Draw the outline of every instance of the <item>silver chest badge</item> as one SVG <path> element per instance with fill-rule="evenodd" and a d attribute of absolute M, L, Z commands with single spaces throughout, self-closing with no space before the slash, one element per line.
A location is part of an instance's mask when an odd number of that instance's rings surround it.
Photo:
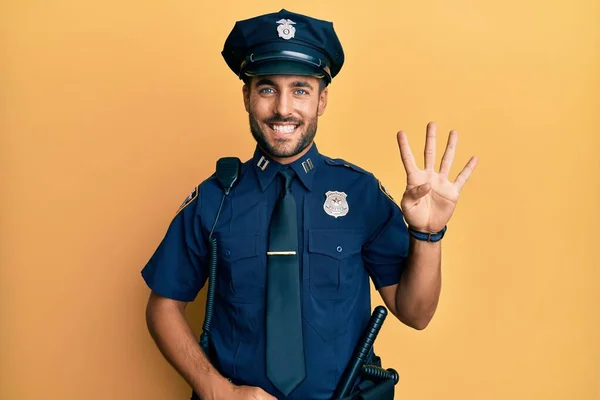
<path fill-rule="evenodd" d="M 294 37 L 295 33 L 295 29 L 293 25 L 296 23 L 289 19 L 282 19 L 276 22 L 278 23 L 277 29 L 279 37 L 284 38 L 282 39 L 288 40 Z"/>
<path fill-rule="evenodd" d="M 324 209 L 327 214 L 336 218 L 343 216 L 347 214 L 349 210 L 349 206 L 346 199 L 347 195 L 343 192 L 333 191 L 327 191 L 326 194 L 326 199 L 324 205 Z"/>

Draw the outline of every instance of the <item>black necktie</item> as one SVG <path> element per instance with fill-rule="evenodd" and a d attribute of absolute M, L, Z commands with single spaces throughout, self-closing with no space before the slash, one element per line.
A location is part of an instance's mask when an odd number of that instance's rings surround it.
<path fill-rule="evenodd" d="M 293 169 L 289 168 L 278 173 L 284 177 L 285 191 L 276 204 L 271 220 L 269 235 L 268 262 L 266 332 L 266 353 L 267 375 L 273 384 L 286 396 L 300 384 L 306 376 L 302 332 L 300 295 L 300 275 L 298 257 L 298 228 L 296 204 L 290 190 L 291 185 L 294 175 Z"/>

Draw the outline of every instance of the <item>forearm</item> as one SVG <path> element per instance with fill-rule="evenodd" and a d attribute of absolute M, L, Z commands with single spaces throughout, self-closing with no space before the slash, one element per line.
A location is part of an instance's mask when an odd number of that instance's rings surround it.
<path fill-rule="evenodd" d="M 399 283 L 396 295 L 395 303 L 398 315 L 401 321 L 416 329 L 424 329 L 428 324 L 436 311 L 441 289 L 441 241 L 433 243 L 417 240 L 411 237 L 407 264 Z"/>
<path fill-rule="evenodd" d="M 166 359 L 199 395 L 203 399 L 209 400 L 221 397 L 233 386 L 214 368 L 200 347 L 192 330 L 182 310 L 171 304 L 165 304 L 158 302 L 149 304 L 146 316 L 149 330 L 158 348 Z"/>

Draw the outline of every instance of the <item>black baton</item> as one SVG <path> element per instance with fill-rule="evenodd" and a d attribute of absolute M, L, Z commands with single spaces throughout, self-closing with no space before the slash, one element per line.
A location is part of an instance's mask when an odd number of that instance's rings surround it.
<path fill-rule="evenodd" d="M 353 356 L 347 366 L 335 392 L 333 398 L 335 400 L 340 399 L 349 395 L 353 387 L 354 382 L 361 372 L 364 363 L 373 346 L 375 339 L 379 332 L 387 315 L 387 309 L 382 306 L 377 306 L 374 311 L 366 328 L 361 339 L 355 349 Z"/>

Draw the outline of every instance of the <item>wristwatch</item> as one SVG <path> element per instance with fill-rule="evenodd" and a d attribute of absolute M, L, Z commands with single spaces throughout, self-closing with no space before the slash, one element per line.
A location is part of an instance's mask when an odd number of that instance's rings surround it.
<path fill-rule="evenodd" d="M 413 237 L 418 240 L 430 242 L 435 242 L 439 241 L 443 238 L 445 233 L 447 229 L 447 226 L 443 226 L 445 227 L 440 231 L 436 233 L 429 233 L 421 232 L 411 229 L 413 228 L 408 227 L 408 231 L 412 237 Z"/>

